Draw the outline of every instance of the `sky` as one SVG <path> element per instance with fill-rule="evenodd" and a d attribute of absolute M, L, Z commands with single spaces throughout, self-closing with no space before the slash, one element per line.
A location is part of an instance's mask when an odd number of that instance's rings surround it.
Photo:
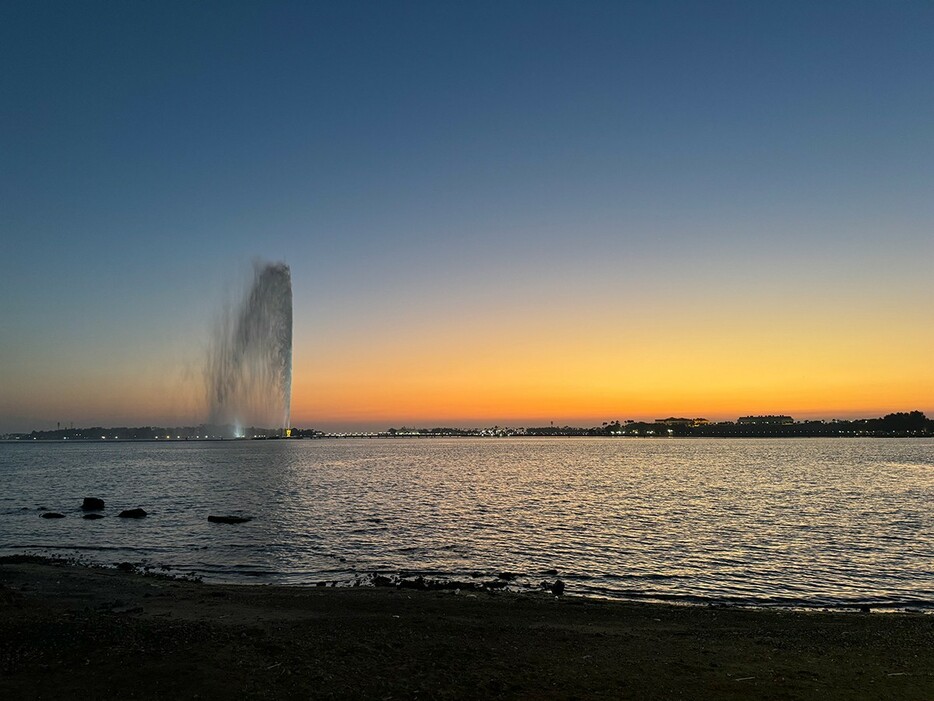
<path fill-rule="evenodd" d="M 575 424 L 679 415 L 720 419 L 763 413 L 842 419 L 918 408 L 934 416 L 934 80 L 934 6 L 929 2 L 397 2 L 54 2 L 10 0 L 0 10 L 0 432 L 73 425 L 190 425 L 206 420 L 204 358 L 217 317 L 256 258 L 290 265 L 294 296 L 292 425 L 327 429 L 402 426 Z"/>

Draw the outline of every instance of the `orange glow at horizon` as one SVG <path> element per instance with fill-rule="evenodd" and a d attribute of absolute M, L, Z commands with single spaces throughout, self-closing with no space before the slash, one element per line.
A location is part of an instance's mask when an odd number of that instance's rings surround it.
<path fill-rule="evenodd" d="M 911 307 L 888 306 L 884 312 L 862 308 L 826 314 L 790 299 L 786 305 L 770 306 L 754 302 L 686 305 L 683 309 L 656 314 L 613 308 L 551 305 L 546 312 L 522 314 L 507 305 L 506 311 L 429 315 L 371 316 L 325 328 L 296 319 L 291 424 L 303 428 L 419 426 L 566 425 L 589 426 L 612 420 L 650 420 L 673 415 L 730 421 L 747 414 L 789 414 L 797 418 L 844 418 L 880 416 L 888 412 L 918 410 L 934 416 L 933 324 L 920 323 Z M 58 421 L 86 426 L 195 425 L 206 421 L 205 387 L 196 348 L 189 363 L 127 355 L 103 365 L 91 350 L 72 354 L 72 365 L 53 364 L 36 353 L 29 357 L 43 372 L 10 376 L 0 397 L 0 412 L 22 417 L 23 430 L 52 426 Z"/>
<path fill-rule="evenodd" d="M 934 370 L 923 348 L 934 349 L 934 330 L 916 325 L 904 325 L 900 334 L 873 325 L 854 313 L 829 319 L 793 311 L 745 316 L 741 322 L 722 314 L 668 316 L 613 323 L 591 311 L 557 323 L 544 318 L 451 319 L 420 328 L 400 329 L 377 346 L 360 338 L 348 344 L 324 347 L 315 358 L 295 357 L 292 414 L 295 425 L 336 424 L 400 425 L 409 422 L 457 425 L 528 422 L 542 424 L 654 418 L 672 415 L 728 420 L 744 414 L 786 413 L 800 418 L 874 416 L 893 411 L 932 410 Z"/>

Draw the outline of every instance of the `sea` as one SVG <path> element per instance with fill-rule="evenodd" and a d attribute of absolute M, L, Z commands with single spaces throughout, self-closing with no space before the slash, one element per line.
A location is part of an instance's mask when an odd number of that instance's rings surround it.
<path fill-rule="evenodd" d="M 415 438 L 409 439 L 257 440 L 154 442 L 0 442 L 0 555 L 39 554 L 110 566 L 122 562 L 216 582 L 266 584 L 358 583 L 373 574 L 469 581 L 507 576 L 508 588 L 539 590 L 543 581 L 563 580 L 567 595 L 699 604 L 799 607 L 871 607 L 876 610 L 934 610 L 934 439 L 885 439 Z M 103 520 L 82 519 L 82 498 L 99 497 L 106 503 Z M 238 525 L 208 522 L 208 515 L 247 515 L 253 520 Z M 149 515 L 139 520 L 116 517 L 121 510 L 140 507 Z M 61 512 L 65 519 L 41 519 L 44 510 Z"/>

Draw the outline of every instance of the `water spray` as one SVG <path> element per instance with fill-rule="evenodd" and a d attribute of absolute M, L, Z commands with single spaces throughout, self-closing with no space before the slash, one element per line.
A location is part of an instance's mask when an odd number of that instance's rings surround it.
<path fill-rule="evenodd" d="M 290 427 L 291 383 L 292 375 L 292 294 L 290 269 L 286 264 L 256 262 L 254 266 L 252 283 L 237 306 L 226 309 L 220 319 L 210 344 L 205 369 L 210 423 L 214 425 L 230 424 L 278 429 L 287 437 Z"/>

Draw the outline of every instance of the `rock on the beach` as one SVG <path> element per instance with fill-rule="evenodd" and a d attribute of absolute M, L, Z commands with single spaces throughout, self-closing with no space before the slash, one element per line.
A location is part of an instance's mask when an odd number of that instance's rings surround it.
<path fill-rule="evenodd" d="M 141 508 L 132 509 L 121 511 L 118 515 L 119 517 L 124 518 L 143 518 L 147 516 L 147 512 L 146 512 Z"/>
<path fill-rule="evenodd" d="M 41 514 L 41 517 L 47 519 L 54 519 L 65 518 L 64 514 L 56 512 L 46 512 Z"/>
<path fill-rule="evenodd" d="M 85 497 L 81 506 L 82 510 L 89 511 L 97 511 L 105 509 L 105 503 L 102 499 L 94 497 Z"/>
<path fill-rule="evenodd" d="M 82 518 L 86 520 L 95 520 L 104 518 L 103 514 L 91 513 L 87 513 L 89 514 L 84 514 Z"/>
<path fill-rule="evenodd" d="M 554 582 L 551 587 L 551 590 L 554 595 L 562 595 L 565 590 L 565 585 L 563 581 L 559 579 Z"/>
<path fill-rule="evenodd" d="M 252 520 L 252 517 L 231 516 L 229 515 L 224 516 L 220 515 L 209 515 L 207 520 L 213 523 L 236 524 L 248 522 Z"/>

